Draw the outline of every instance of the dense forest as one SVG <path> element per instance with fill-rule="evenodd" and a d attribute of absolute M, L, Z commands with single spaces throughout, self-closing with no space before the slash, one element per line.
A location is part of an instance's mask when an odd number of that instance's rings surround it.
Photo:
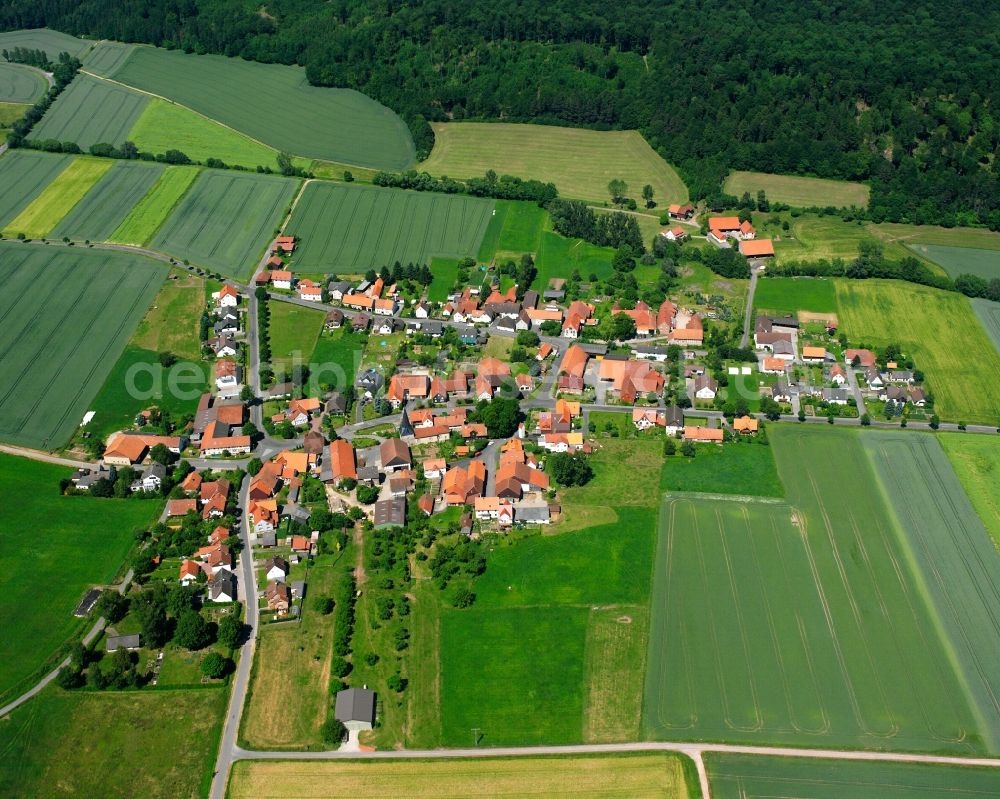
<path fill-rule="evenodd" d="M 995 3 L 938 4 L 921 0 L 832 3 L 827 0 L 671 0 L 546 0 L 275 0 L 261 4 L 244 0 L 0 0 L 0 29 L 47 26 L 73 33 L 304 65 L 311 83 L 358 88 L 401 113 L 413 131 L 419 152 L 426 154 L 434 141 L 427 120 L 478 118 L 548 122 L 611 128 L 639 128 L 666 158 L 679 167 L 695 197 L 717 197 L 728 169 L 749 169 L 871 181 L 873 219 L 956 224 L 980 221 L 1000 230 L 1000 170 L 996 158 L 1000 137 L 1000 7 Z"/>

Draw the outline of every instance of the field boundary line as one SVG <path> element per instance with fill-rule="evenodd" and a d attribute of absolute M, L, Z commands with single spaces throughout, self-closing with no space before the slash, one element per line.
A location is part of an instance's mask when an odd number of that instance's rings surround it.
<path fill-rule="evenodd" d="M 751 495 L 722 494 L 707 492 L 689 492 L 671 491 L 663 494 L 663 500 L 668 502 L 679 500 L 697 500 L 733 502 L 744 504 L 786 505 L 793 507 L 786 499 Z"/>

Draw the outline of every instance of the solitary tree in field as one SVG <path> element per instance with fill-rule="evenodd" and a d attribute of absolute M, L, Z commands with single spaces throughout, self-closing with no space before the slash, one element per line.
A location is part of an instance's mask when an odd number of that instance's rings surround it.
<path fill-rule="evenodd" d="M 645 184 L 642 190 L 642 196 L 645 202 L 646 208 L 652 208 L 656 205 L 653 199 L 654 193 L 653 187 L 649 184 Z"/>
<path fill-rule="evenodd" d="M 617 204 L 622 202 L 628 189 L 627 183 L 623 180 L 619 178 L 615 178 L 610 181 L 608 185 L 608 189 L 613 203 Z"/>

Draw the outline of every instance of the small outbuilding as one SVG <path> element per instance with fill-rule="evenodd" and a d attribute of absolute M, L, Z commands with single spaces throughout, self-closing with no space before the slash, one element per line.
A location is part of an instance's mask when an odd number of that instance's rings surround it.
<path fill-rule="evenodd" d="M 376 696 L 372 690 L 365 688 L 348 688 L 337 693 L 335 705 L 335 718 L 343 723 L 349 731 L 372 730 L 375 722 Z"/>

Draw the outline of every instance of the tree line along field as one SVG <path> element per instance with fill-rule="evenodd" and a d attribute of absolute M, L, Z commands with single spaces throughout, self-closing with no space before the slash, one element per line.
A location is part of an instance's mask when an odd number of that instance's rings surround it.
<path fill-rule="evenodd" d="M 54 139 L 65 142 L 74 142 L 85 150 L 96 143 L 107 143 L 120 147 L 129 137 L 129 133 L 141 115 L 149 100 L 148 96 L 121 86 L 83 74 L 76 77 L 51 106 L 42 119 L 31 131 L 30 138 L 34 140 Z"/>
<path fill-rule="evenodd" d="M 870 190 L 866 184 L 856 182 L 742 171 L 732 171 L 725 181 L 722 189 L 728 194 L 739 197 L 748 192 L 755 201 L 759 191 L 763 190 L 770 201 L 783 203 L 795 207 L 864 207 L 868 205 Z"/>
<path fill-rule="evenodd" d="M 490 797 L 569 796 L 593 799 L 615 796 L 642 797 L 646 799 L 694 799 L 685 779 L 686 760 L 680 756 L 666 753 L 643 753 L 620 756 L 592 755 L 558 757 L 500 758 L 353 762 L 319 761 L 288 762 L 272 761 L 240 761 L 233 766 L 227 795 L 232 799 L 277 795 L 283 793 L 317 799 L 351 796 L 363 799 L 391 796 L 401 799 L 426 799 L 431 796 L 450 797 L 482 795 L 486 784 Z"/>
<path fill-rule="evenodd" d="M 9 564 L 0 610 L 8 634 L 0 637 L 0 703 L 20 694 L 34 683 L 41 669 L 70 637 L 80 632 L 85 623 L 72 615 L 75 606 L 90 587 L 110 582 L 134 543 L 134 530 L 154 523 L 163 505 L 158 502 L 135 502 L 59 496 L 59 481 L 70 474 L 71 469 L 0 453 L 0 528 L 8 533 L 0 537 L 0 562 Z M 9 752 L 0 744 L 4 762 L 9 762 Z M 12 795 L 0 787 L 0 794 Z"/>
<path fill-rule="evenodd" d="M 962 295 L 899 281 L 879 280 L 835 280 L 840 327 L 854 344 L 880 346 L 895 342 L 902 346 L 924 373 L 935 400 L 935 410 L 944 419 L 997 425 L 1000 418 L 1000 356 L 976 318 L 968 299 Z"/>
<path fill-rule="evenodd" d="M 92 43 L 58 31 L 44 28 L 0 32 L 0 50 L 6 49 L 11 50 L 16 47 L 44 50 L 49 59 L 55 61 L 61 52 L 66 52 L 79 57 L 90 47 Z"/>
<path fill-rule="evenodd" d="M 286 229 L 301 239 L 296 255 L 296 268 L 309 272 L 329 272 L 360 273 L 399 261 L 430 263 L 433 256 L 455 257 L 474 256 L 479 249 L 494 206 L 493 200 L 470 197 L 345 184 L 311 182 L 305 187 Z"/>
<path fill-rule="evenodd" d="M 0 160 L 0 184 L 5 188 L 0 194 L 0 231 L 9 223 L 44 190 L 55 177 L 68 166 L 72 159 L 68 156 L 50 154 L 27 150 L 17 150 L 6 153 Z"/>
<path fill-rule="evenodd" d="M 983 799 L 1000 794 L 1000 776 L 996 769 L 904 763 L 841 761 L 794 757 L 773 757 L 708 753 L 705 760 L 713 796 L 719 799 L 745 799 L 749 797 L 783 797 L 803 799 L 911 799 L 918 796 L 927 799 Z"/>
<path fill-rule="evenodd" d="M 772 427 L 769 436 L 788 501 L 724 502 L 688 497 L 666 498 L 661 514 L 661 534 L 656 558 L 644 717 L 644 731 L 656 738 L 787 744 L 827 747 L 978 753 L 995 750 L 996 743 L 952 663 L 954 641 L 940 636 L 939 611 L 922 589 L 926 577 L 913 561 L 912 540 L 901 535 L 898 521 L 879 489 L 866 449 L 856 431 Z M 982 640 L 999 642 L 991 630 L 984 630 Z"/>
<path fill-rule="evenodd" d="M 451 122 L 434 124 L 435 144 L 429 158 L 420 165 L 422 169 L 434 175 L 446 175 L 453 178 L 481 177 L 490 168 L 498 173 L 555 183 L 561 196 L 599 203 L 610 202 L 608 182 L 618 177 L 628 184 L 627 195 L 642 204 L 641 190 L 646 183 L 653 186 L 655 200 L 661 208 L 670 203 L 685 202 L 688 198 L 687 188 L 675 170 L 652 149 L 638 131 L 599 131 L 543 125 L 502 123 Z"/>
<path fill-rule="evenodd" d="M 81 156 L 73 159 L 22 211 L 2 229 L 5 236 L 22 234 L 30 239 L 46 237 L 63 217 L 72 210 L 110 169 L 114 161 Z"/>
<path fill-rule="evenodd" d="M 32 103 L 44 94 L 48 85 L 44 77 L 40 71 L 24 65 L 9 63 L 0 61 L 0 103 L 28 104 Z"/>
<path fill-rule="evenodd" d="M 86 240 L 101 241 L 107 240 L 129 215 L 132 210 L 146 195 L 166 169 L 164 165 L 135 161 L 115 161 L 111 167 L 71 210 L 52 228 L 51 235 L 55 238 L 67 238 L 78 241 Z"/>
<path fill-rule="evenodd" d="M 150 244 L 154 248 L 233 277 L 248 276 L 254 270 L 285 210 L 293 198 L 299 183 L 282 177 L 216 170 L 203 170 L 153 237 Z"/>
<path fill-rule="evenodd" d="M 40 247 L 0 241 L 0 274 L 7 290 L 0 302 L 0 440 L 29 447 L 57 449 L 69 439 L 164 279 L 167 271 L 161 264 L 132 254 L 59 247 Z"/>
<path fill-rule="evenodd" d="M 114 72 L 115 80 L 184 105 L 273 148 L 295 155 L 400 172 L 412 164 L 415 150 L 408 128 L 398 115 L 361 93 L 347 89 L 322 88 L 308 85 L 304 68 L 260 63 L 212 55 L 192 55 L 139 45 Z"/>
<path fill-rule="evenodd" d="M 1000 249 L 983 249 L 967 247 L 915 243 L 908 246 L 917 254 L 941 266 L 953 280 L 961 274 L 973 274 L 988 280 L 1000 277 Z"/>

